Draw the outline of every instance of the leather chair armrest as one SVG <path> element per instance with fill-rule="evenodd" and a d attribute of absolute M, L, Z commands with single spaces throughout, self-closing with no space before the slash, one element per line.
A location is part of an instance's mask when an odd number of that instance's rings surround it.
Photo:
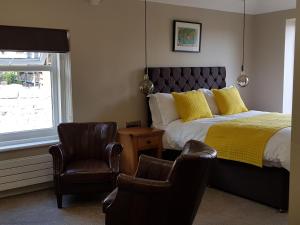
<path fill-rule="evenodd" d="M 52 155 L 53 159 L 53 163 L 54 175 L 59 175 L 63 172 L 64 168 L 64 160 L 65 160 L 63 152 L 62 145 L 60 144 L 56 144 L 58 145 L 53 145 L 49 147 L 49 153 Z"/>
<path fill-rule="evenodd" d="M 105 157 L 108 162 L 109 166 L 115 173 L 119 173 L 119 167 L 120 159 L 120 155 L 123 149 L 122 145 L 118 143 L 110 143 L 106 146 L 105 153 Z"/>
<path fill-rule="evenodd" d="M 213 159 L 217 157 L 217 151 L 213 148 L 202 142 L 194 140 L 189 140 L 185 145 L 183 150 L 182 155 L 189 154 L 196 154 L 203 158 L 209 158 Z"/>
<path fill-rule="evenodd" d="M 165 181 L 161 181 L 146 179 L 130 176 L 124 174 L 120 174 L 118 177 L 117 182 L 117 186 L 120 192 L 121 191 L 126 191 L 134 193 L 136 192 L 143 193 L 155 193 L 164 192 L 168 191 L 171 186 L 170 182 Z"/>
<path fill-rule="evenodd" d="M 140 155 L 138 167 L 136 173 L 136 177 L 148 179 L 166 181 L 168 178 L 172 168 L 174 162 L 160 159 L 144 155 Z"/>
<path fill-rule="evenodd" d="M 102 205 L 104 214 L 105 213 L 106 213 L 108 208 L 109 208 L 116 198 L 117 192 L 118 192 L 118 188 L 116 188 L 103 200 Z"/>

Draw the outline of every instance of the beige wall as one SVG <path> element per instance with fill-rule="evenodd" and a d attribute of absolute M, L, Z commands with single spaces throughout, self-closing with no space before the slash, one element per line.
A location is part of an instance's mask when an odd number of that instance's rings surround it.
<path fill-rule="evenodd" d="M 251 93 L 250 99 L 250 108 L 265 111 L 273 111 L 282 112 L 283 87 L 284 71 L 285 34 L 286 23 L 286 19 L 295 17 L 295 10 L 286 10 L 288 11 L 283 11 L 259 15 L 253 17 L 253 30 L 252 34 L 253 42 L 252 41 L 253 50 L 250 79 L 251 77 L 251 82 L 248 88 L 249 88 Z"/>
<path fill-rule="evenodd" d="M 1 10 L 0 17 L 0 23 L 6 25 L 29 26 L 40 27 L 61 28 L 70 30 L 71 38 L 71 56 L 72 66 L 74 118 L 77 121 L 106 121 L 111 120 L 118 121 L 119 126 L 124 126 L 126 121 L 135 120 L 145 120 L 146 116 L 144 97 L 138 92 L 138 85 L 142 78 L 144 63 L 144 41 L 143 2 L 136 0 L 109 0 L 96 7 L 92 7 L 84 0 L 1 0 L 0 5 Z M 242 15 L 238 14 L 184 7 L 180 7 L 155 3 L 149 3 L 149 66 L 227 66 L 227 80 L 229 85 L 233 84 L 240 70 L 242 48 L 241 50 Z M 203 23 L 203 32 L 201 54 L 185 53 L 175 53 L 171 51 L 172 45 L 172 19 L 197 21 Z M 45 152 L 48 148 L 37 148 L 39 149 L 24 150 L 0 154 L 0 160 Z M 247 100 L 247 88 L 241 91 Z M 249 49 L 250 38 L 246 43 Z M 251 18 L 247 21 L 251 22 Z"/>
<path fill-rule="evenodd" d="M 299 152 L 300 141 L 299 136 L 300 138 L 300 88 L 299 90 L 300 82 L 300 27 L 300 23 L 296 22 L 297 26 L 296 43 L 296 55 L 295 64 L 294 85 L 293 118 L 292 145 L 291 160 L 291 171 L 290 194 L 290 200 L 289 221 L 289 225 L 299 225 L 300 221 L 300 214 L 299 212 L 300 206 L 300 150 Z M 297 3 L 297 21 L 300 21 L 300 0 L 298 0 Z"/>
<path fill-rule="evenodd" d="M 182 65 L 189 66 L 226 66 L 227 72 L 227 84 L 231 85 L 235 84 L 237 76 L 240 74 L 242 53 L 242 15 L 238 14 L 193 8 L 172 6 L 159 4 L 151 4 L 149 16 L 149 34 L 150 40 L 149 61 L 152 66 L 178 66 Z M 175 20 L 199 21 L 203 24 L 202 31 L 202 45 L 200 54 L 182 53 L 175 53 L 169 50 L 172 48 L 172 21 Z M 252 25 L 252 16 L 247 17 L 247 37 L 246 45 L 247 51 L 246 60 L 247 58 L 246 68 L 249 69 L 252 39 L 251 35 Z M 248 89 L 241 90 L 246 102 L 248 101 Z"/>

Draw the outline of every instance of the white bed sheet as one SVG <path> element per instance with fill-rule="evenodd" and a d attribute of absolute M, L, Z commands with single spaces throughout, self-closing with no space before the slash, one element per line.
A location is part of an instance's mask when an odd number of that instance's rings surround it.
<path fill-rule="evenodd" d="M 183 123 L 181 120 L 176 120 L 172 122 L 168 125 L 164 127 L 156 127 L 165 130 L 163 138 L 163 142 L 164 148 L 171 149 L 182 149 L 184 145 L 187 141 L 192 139 L 202 141 L 204 141 L 207 134 L 209 128 L 214 124 L 220 122 L 227 121 L 235 119 L 251 117 L 268 113 L 269 112 L 253 111 L 249 111 L 247 112 L 225 116 L 216 116 L 213 118 L 201 119 Z M 264 165 L 269 166 L 282 167 L 290 171 L 290 157 L 291 135 L 291 126 L 280 130 L 271 137 L 266 147 L 264 154 Z"/>

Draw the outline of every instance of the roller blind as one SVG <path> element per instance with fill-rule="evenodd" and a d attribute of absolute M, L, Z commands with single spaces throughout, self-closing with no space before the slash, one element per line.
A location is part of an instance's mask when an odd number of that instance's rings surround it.
<path fill-rule="evenodd" d="M 0 51 L 19 51 L 42 52 L 49 52 L 62 53 L 69 52 L 68 30 L 56 29 L 38 28 L 28 27 L 6 26 L 0 25 Z"/>

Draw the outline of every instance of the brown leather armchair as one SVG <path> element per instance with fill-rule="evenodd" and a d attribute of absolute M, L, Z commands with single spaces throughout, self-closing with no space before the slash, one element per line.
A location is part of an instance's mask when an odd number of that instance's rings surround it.
<path fill-rule="evenodd" d="M 191 140 L 186 143 L 183 152 L 174 163 L 169 161 L 154 158 L 147 156 L 141 156 L 138 168 L 134 177 L 120 174 L 117 181 L 117 188 L 103 201 L 103 210 L 106 215 L 106 225 L 192 225 L 207 184 L 209 169 L 217 154 L 215 150 L 201 142 Z"/>
<path fill-rule="evenodd" d="M 62 207 L 62 194 L 96 193 L 103 192 L 108 192 L 114 189 L 117 175 L 119 174 L 119 161 L 122 148 L 121 144 L 115 143 L 117 126 L 115 122 L 107 122 L 103 123 L 63 123 L 58 126 L 58 131 L 60 143 L 50 147 L 49 151 L 53 158 L 55 193 L 56 193 L 58 209 Z"/>

